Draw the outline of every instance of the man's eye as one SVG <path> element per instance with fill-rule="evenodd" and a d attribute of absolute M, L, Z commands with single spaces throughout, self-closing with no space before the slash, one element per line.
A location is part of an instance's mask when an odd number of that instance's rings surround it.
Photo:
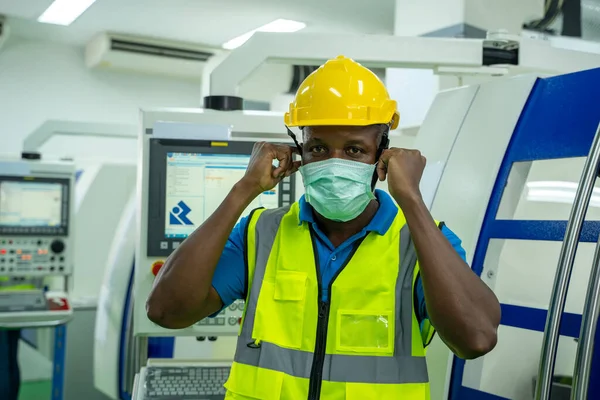
<path fill-rule="evenodd" d="M 311 148 L 311 152 L 316 153 L 324 153 L 326 150 L 324 146 L 314 146 Z"/>
<path fill-rule="evenodd" d="M 362 153 L 362 149 L 361 149 L 357 147 L 349 147 L 347 150 L 348 153 L 354 155 L 356 155 Z"/>

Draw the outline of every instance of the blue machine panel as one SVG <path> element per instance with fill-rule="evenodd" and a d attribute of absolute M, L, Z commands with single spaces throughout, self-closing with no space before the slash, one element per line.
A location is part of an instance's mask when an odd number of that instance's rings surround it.
<path fill-rule="evenodd" d="M 600 109 L 597 98 L 600 91 L 600 68 L 592 70 L 537 80 L 520 118 L 499 171 L 490 200 L 474 256 L 472 268 L 480 276 L 490 239 L 506 239 L 563 241 L 567 221 L 549 221 L 497 220 L 496 216 L 512 166 L 515 162 L 587 156 L 600 118 Z M 547 310 L 543 310 L 502 304 L 502 325 L 543 332 Z M 454 400 L 477 399 L 482 400 L 503 398 L 462 386 L 465 361 L 455 357 L 453 366 L 450 390 L 450 398 Z M 562 318 L 561 335 L 578 337 L 582 315 L 564 313 Z M 586 221 L 580 238 L 581 242 L 595 242 L 600 232 L 600 221 Z M 591 379 L 590 398 L 600 398 L 600 379 Z M 595 351 L 592 377 L 600 377 L 600 351 Z"/>

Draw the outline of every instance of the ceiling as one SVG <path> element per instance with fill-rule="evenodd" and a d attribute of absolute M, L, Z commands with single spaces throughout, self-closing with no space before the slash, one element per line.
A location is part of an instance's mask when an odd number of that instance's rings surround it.
<path fill-rule="evenodd" d="M 306 32 L 391 34 L 393 30 L 395 0 L 167 0 L 98 0 L 70 26 L 65 27 L 38 23 L 37 19 L 53 0 L 0 0 L 0 13 L 8 16 L 12 35 L 83 45 L 94 35 L 106 31 L 156 37 L 219 46 L 230 39 L 278 18 L 297 20 L 307 24 Z"/>

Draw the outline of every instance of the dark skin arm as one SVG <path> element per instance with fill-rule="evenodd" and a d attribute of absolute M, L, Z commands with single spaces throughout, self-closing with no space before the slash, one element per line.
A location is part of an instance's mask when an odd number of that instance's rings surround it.
<path fill-rule="evenodd" d="M 245 176 L 237 183 L 214 213 L 199 227 L 171 254 L 158 274 L 146 304 L 147 315 L 150 320 L 163 327 L 173 329 L 185 328 L 214 313 L 222 307 L 222 301 L 211 284 L 215 269 L 231 232 L 243 212 L 259 194 L 276 186 L 283 177 L 288 176 L 297 171 L 300 162 L 293 162 L 292 154 L 295 150 L 288 146 L 260 142 L 255 144 L 250 162 Z M 280 163 L 276 169 L 272 165 L 272 159 L 278 159 Z"/>
<path fill-rule="evenodd" d="M 501 315 L 499 303 L 495 295 L 480 279 L 460 257 L 437 226 L 424 203 L 419 190 L 419 184 L 426 162 L 425 158 L 417 150 L 395 149 L 385 150 L 378 164 L 377 170 L 380 180 L 384 180 L 387 176 L 390 193 L 404 212 L 418 256 L 427 309 L 431 321 L 441 338 L 456 355 L 464 359 L 474 359 L 487 353 L 495 347 L 497 340 L 497 331 Z"/>

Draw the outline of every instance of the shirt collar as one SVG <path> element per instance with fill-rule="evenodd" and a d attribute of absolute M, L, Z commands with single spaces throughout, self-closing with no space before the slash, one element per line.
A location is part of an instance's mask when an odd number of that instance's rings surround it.
<path fill-rule="evenodd" d="M 379 207 L 375 215 L 369 223 L 364 229 L 367 233 L 373 231 L 383 236 L 388 231 L 398 212 L 398 207 L 388 193 L 377 188 L 374 193 L 379 203 Z M 299 201 L 299 224 L 305 222 L 313 224 L 316 223 L 313 212 L 313 209 L 306 200 L 303 194 Z"/>

